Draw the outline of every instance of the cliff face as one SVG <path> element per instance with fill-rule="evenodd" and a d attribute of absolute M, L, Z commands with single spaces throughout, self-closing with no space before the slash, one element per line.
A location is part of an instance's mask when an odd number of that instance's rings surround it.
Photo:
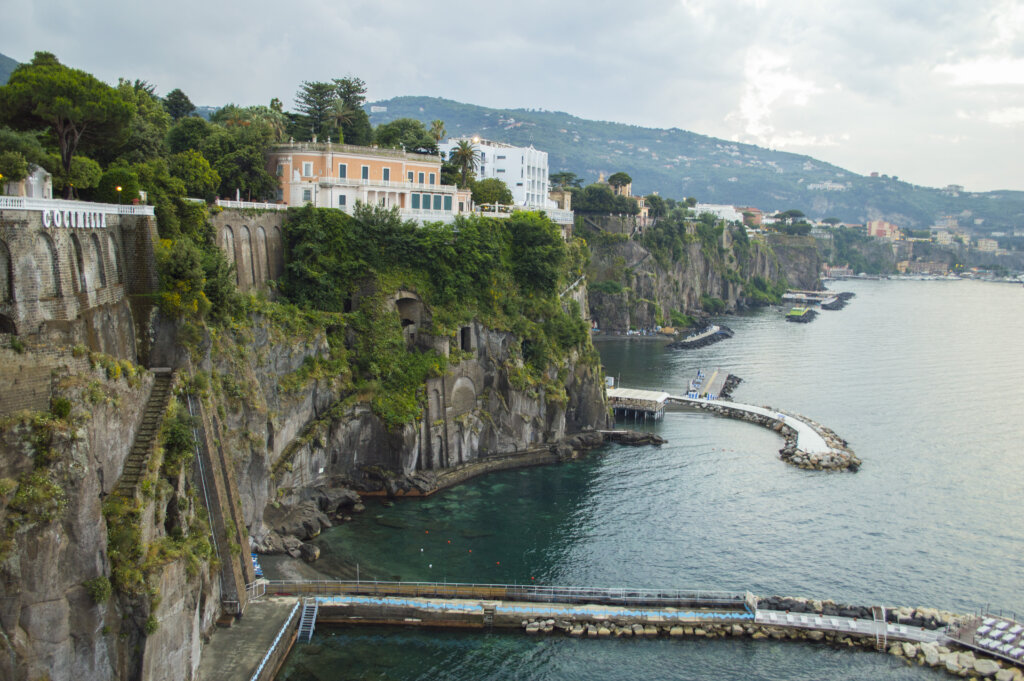
<path fill-rule="evenodd" d="M 575 351 L 549 368 L 543 383 L 528 378 L 518 354 L 519 340 L 511 333 L 492 330 L 476 323 L 463 327 L 456 338 L 409 337 L 409 343 L 428 343 L 450 356 L 443 375 L 427 379 L 419 392 L 423 415 L 415 421 L 389 427 L 374 411 L 369 396 L 352 391 L 342 376 L 306 372 L 316 361 L 326 361 L 332 350 L 326 334 L 305 339 L 285 337 L 273 324 L 258 323 L 234 337 L 204 343 L 195 369 L 212 377 L 205 404 L 214 421 L 221 447 L 234 469 L 246 523 L 255 544 L 265 551 L 284 551 L 289 534 L 307 539 L 329 524 L 326 517 L 358 501 L 348 490 L 386 494 L 420 494 L 434 490 L 438 473 L 491 456 L 508 454 L 554 443 L 571 433 L 606 426 L 608 417 L 598 356 L 591 346 Z M 584 289 L 575 293 L 585 301 Z"/>
<path fill-rule="evenodd" d="M 703 308 L 702 298 L 717 298 L 725 302 L 725 310 L 730 311 L 752 304 L 751 281 L 757 278 L 772 283 L 784 278 L 792 288 L 817 288 L 820 263 L 813 241 L 792 237 L 781 237 L 770 242 L 752 241 L 738 244 L 729 231 L 724 231 L 712 249 L 696 240 L 686 244 L 681 257 L 673 261 L 660 260 L 636 240 L 606 242 L 597 238 L 592 245 L 593 261 L 588 275 L 591 282 L 617 282 L 620 286 L 595 286 L 590 293 L 590 315 L 603 331 L 622 332 L 630 328 L 648 329 L 658 325 L 670 325 L 672 311 L 690 314 L 700 313 Z"/>
<path fill-rule="evenodd" d="M 110 588 L 116 565 L 110 554 L 105 500 L 113 493 L 134 440 L 153 381 L 149 374 L 121 375 L 122 367 L 133 371 L 127 363 L 108 363 L 108 369 L 91 367 L 87 359 L 70 359 L 54 386 L 54 396 L 71 406 L 67 416 L 28 411 L 2 420 L 0 432 L 0 566 L 0 678 L 16 680 L 89 681 L 136 678 L 155 679 L 191 679 L 198 664 L 201 632 L 210 628 L 217 608 L 216 581 L 209 578 L 207 563 L 189 569 L 182 555 L 146 556 L 147 592 L 131 595 Z M 183 516 L 190 515 L 186 480 L 180 477 L 172 484 L 160 475 L 133 527 L 141 547 L 170 546 L 167 529 L 168 507 Z M 0 361 L 15 361 L 8 351 L 0 349 Z"/>

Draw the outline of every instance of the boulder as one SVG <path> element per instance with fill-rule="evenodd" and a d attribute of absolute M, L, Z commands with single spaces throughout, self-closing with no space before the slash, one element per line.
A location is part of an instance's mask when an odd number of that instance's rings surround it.
<path fill-rule="evenodd" d="M 302 543 L 299 549 L 300 556 L 305 562 L 310 563 L 316 561 L 320 556 L 320 549 L 315 545 L 307 543 Z"/>
<path fill-rule="evenodd" d="M 939 653 L 936 644 L 928 643 L 922 643 L 919 648 L 924 657 L 925 664 L 932 666 L 937 666 L 940 661 Z"/>
<path fill-rule="evenodd" d="M 904 642 L 901 644 L 903 655 L 909 659 L 915 659 L 918 651 L 917 646 L 908 642 Z"/>
<path fill-rule="evenodd" d="M 671 627 L 669 631 L 669 635 L 673 637 L 679 637 L 683 635 L 683 628 L 677 625 Z"/>
<path fill-rule="evenodd" d="M 977 659 L 973 666 L 975 672 L 985 678 L 994 676 L 1001 668 L 994 660 L 988 659 Z"/>
<path fill-rule="evenodd" d="M 646 636 L 658 636 L 658 630 L 656 626 L 651 625 L 647 625 L 643 627 L 643 634 Z"/>
<path fill-rule="evenodd" d="M 1006 669 L 1002 669 L 995 673 L 995 677 L 996 681 L 1019 681 L 1024 675 L 1018 668 L 1008 668 Z"/>

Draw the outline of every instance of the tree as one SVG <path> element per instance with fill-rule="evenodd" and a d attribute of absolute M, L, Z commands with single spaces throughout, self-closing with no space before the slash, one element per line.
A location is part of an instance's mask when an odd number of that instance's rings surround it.
<path fill-rule="evenodd" d="M 544 216 L 534 212 L 515 212 L 506 222 L 511 235 L 510 259 L 514 278 L 522 289 L 549 293 L 555 291 L 562 265 L 566 256 L 564 243 L 561 237 L 560 229 Z"/>
<path fill-rule="evenodd" d="M 222 196 L 234 196 L 237 192 L 248 200 L 256 199 L 261 200 L 273 197 L 279 185 L 277 178 L 266 171 L 263 152 L 255 146 L 245 146 L 224 156 L 215 163 L 213 168 L 221 177 L 220 192 Z"/>
<path fill-rule="evenodd" d="M 170 153 L 179 153 L 188 149 L 200 149 L 203 142 L 212 132 L 210 124 L 202 118 L 196 117 L 187 117 L 177 122 L 168 132 L 166 139 Z"/>
<path fill-rule="evenodd" d="M 300 139 L 308 135 L 320 138 L 325 138 L 330 135 L 337 136 L 337 129 L 330 121 L 330 114 L 339 98 L 338 87 L 335 83 L 303 81 L 295 97 L 297 110 L 301 117 L 299 135 Z"/>
<path fill-rule="evenodd" d="M 207 160 L 200 152 L 191 149 L 176 154 L 170 158 L 169 169 L 171 175 L 180 179 L 184 184 L 187 195 L 205 198 L 208 202 L 213 200 L 221 181 L 219 174 L 212 168 Z"/>
<path fill-rule="evenodd" d="M 614 187 L 619 188 L 631 184 L 633 180 L 626 172 L 616 172 L 607 179 L 608 184 Z"/>
<path fill-rule="evenodd" d="M 115 165 L 107 170 L 102 176 L 92 196 L 93 200 L 109 203 L 122 203 L 129 204 L 140 198 L 139 191 L 140 187 L 138 175 L 127 166 Z"/>
<path fill-rule="evenodd" d="M 659 194 L 650 194 L 645 197 L 645 201 L 648 208 L 648 215 L 653 218 L 664 217 L 667 213 L 667 207 L 664 199 Z"/>
<path fill-rule="evenodd" d="M 54 168 L 51 172 L 54 185 L 61 190 L 64 198 L 77 198 L 79 190 L 86 190 L 96 187 L 102 175 L 101 166 L 96 161 L 80 155 L 72 157 L 70 168 L 65 168 L 61 158 L 56 155 L 51 155 L 47 167 Z"/>
<path fill-rule="evenodd" d="M 414 153 L 437 154 L 437 144 L 421 121 L 410 118 L 401 118 L 388 123 L 379 125 L 374 132 L 374 142 L 383 147 L 402 148 L 406 151 Z"/>
<path fill-rule="evenodd" d="M 23 154 L 18 151 L 8 150 L 0 151 L 0 189 L 5 184 L 9 182 L 18 182 L 26 178 L 29 173 L 29 163 Z"/>
<path fill-rule="evenodd" d="M 116 90 L 86 72 L 64 66 L 50 53 L 39 52 L 30 63 L 19 65 L 12 74 L 7 84 L 0 89 L 0 118 L 15 129 L 28 130 L 47 128 L 56 139 L 62 170 L 66 179 L 73 175 L 72 160 L 80 144 L 91 143 L 96 146 L 117 141 L 134 114 L 134 105 L 122 98 Z M 65 184 L 65 198 L 70 197 L 72 192 L 71 184 Z"/>
<path fill-rule="evenodd" d="M 511 191 L 508 187 L 502 180 L 495 178 L 488 178 L 483 180 L 477 181 L 471 183 L 471 192 L 474 203 L 478 205 L 487 204 L 512 205 L 513 201 L 513 196 Z"/>
<path fill-rule="evenodd" d="M 167 112 L 175 122 L 181 119 L 192 115 L 195 111 L 196 107 L 182 90 L 175 88 L 167 94 L 163 101 L 163 105 Z"/>
<path fill-rule="evenodd" d="M 457 166 L 461 169 L 461 179 L 459 186 L 463 188 L 467 187 L 472 180 L 472 177 L 479 165 L 480 161 L 480 153 L 469 141 L 464 139 L 459 141 L 449 154 L 449 161 Z"/>
<path fill-rule="evenodd" d="M 333 82 L 337 96 L 347 105 L 353 109 L 360 108 L 366 99 L 365 95 L 367 91 L 366 85 L 364 81 L 354 76 L 347 76 L 340 79 L 334 79 Z"/>
<path fill-rule="evenodd" d="M 166 136 L 173 122 L 160 99 L 151 93 L 152 86 L 140 80 L 131 81 L 124 79 L 119 79 L 117 90 L 123 99 L 133 105 L 136 113 L 131 119 L 127 127 L 116 141 L 104 141 L 100 143 L 87 143 L 82 145 L 81 151 L 105 166 L 116 160 L 123 160 L 129 163 L 141 162 L 166 155 Z"/>
<path fill-rule="evenodd" d="M 836 217 L 827 217 L 822 220 L 823 223 L 828 224 L 834 226 L 840 223 L 842 221 Z"/>
<path fill-rule="evenodd" d="M 446 133 L 444 121 L 436 119 L 432 121 L 429 133 L 439 145 Z"/>
<path fill-rule="evenodd" d="M 581 188 L 582 179 L 574 173 L 567 171 L 562 171 L 549 175 L 549 183 L 553 188 L 564 189 L 572 187 Z"/>

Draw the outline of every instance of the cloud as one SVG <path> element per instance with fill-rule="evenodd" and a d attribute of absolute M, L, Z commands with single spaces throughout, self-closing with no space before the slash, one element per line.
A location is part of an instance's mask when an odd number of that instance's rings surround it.
<path fill-rule="evenodd" d="M 428 94 L 487 106 L 557 109 L 588 118 L 685 129 L 705 134 L 827 154 L 829 161 L 862 173 L 876 168 L 921 183 L 944 184 L 969 173 L 991 187 L 1022 181 L 1019 141 L 1006 138 L 1006 129 L 1018 125 L 1024 101 L 1024 4 L 1017 0 L 735 0 L 641 0 L 627 5 L 609 0 L 518 0 L 514 3 L 481 3 L 477 0 L 294 0 L 285 8 L 279 1 L 146 3 L 130 0 L 35 0 L 6 15 L 0 26 L 0 51 L 24 61 L 36 50 L 51 50 L 64 61 L 114 83 L 119 76 L 155 82 L 161 94 L 180 86 L 197 104 L 257 104 L 276 96 L 288 104 L 302 81 L 356 75 L 367 81 L 370 98 Z M 972 141 L 984 154 L 954 158 L 934 153 L 934 136 Z"/>

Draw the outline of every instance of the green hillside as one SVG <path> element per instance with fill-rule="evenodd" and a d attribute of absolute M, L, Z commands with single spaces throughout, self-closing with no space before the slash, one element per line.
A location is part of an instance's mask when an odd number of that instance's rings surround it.
<path fill-rule="evenodd" d="M 438 98 L 422 97 L 399 97 L 366 105 L 374 125 L 409 116 L 428 123 L 436 118 L 444 121 L 449 135 L 475 135 L 516 145 L 531 145 L 548 152 L 551 172 L 572 171 L 592 183 L 600 173 L 627 172 L 634 178 L 634 192 L 647 193 L 654 191 L 671 198 L 696 197 L 702 202 L 754 206 L 768 211 L 798 208 L 814 218 L 837 217 L 848 223 L 880 218 L 917 230 L 931 226 L 939 216 L 957 215 L 961 226 L 983 232 L 1024 227 L 1024 192 L 1004 191 L 955 195 L 938 189 L 913 185 L 894 178 L 862 176 L 810 157 L 726 141 L 674 128 L 660 129 L 582 119 L 566 113 L 519 109 L 492 109 Z M 372 111 L 383 106 L 387 111 Z"/>
<path fill-rule="evenodd" d="M 0 54 L 0 85 L 6 84 L 7 80 L 14 69 L 18 66 L 19 62 L 6 56 L 7 55 Z"/>

